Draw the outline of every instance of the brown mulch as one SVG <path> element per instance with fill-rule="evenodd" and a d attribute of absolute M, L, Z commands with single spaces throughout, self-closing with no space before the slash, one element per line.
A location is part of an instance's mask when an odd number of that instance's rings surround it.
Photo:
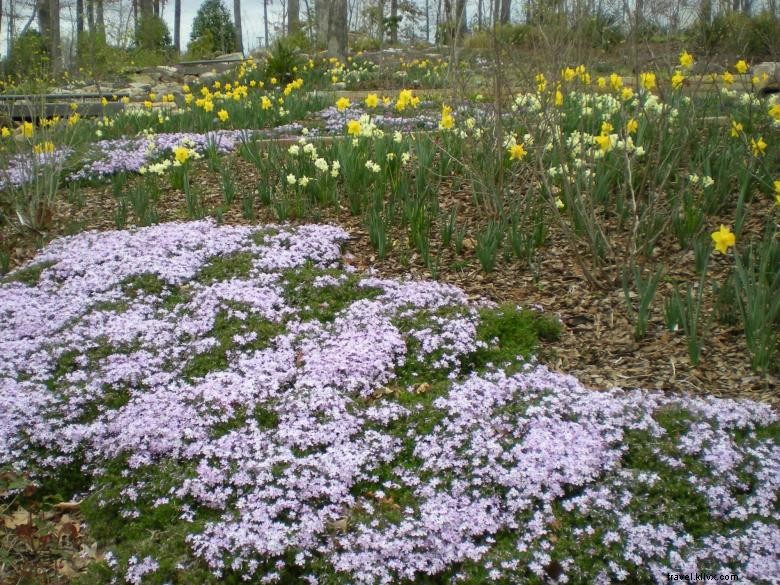
<path fill-rule="evenodd" d="M 711 316 L 706 322 L 700 365 L 693 366 L 688 357 L 686 340 L 682 333 L 666 331 L 663 321 L 663 299 L 670 294 L 674 282 L 697 282 L 692 251 L 680 252 L 674 242 L 656 249 L 649 265 L 666 264 L 667 270 L 653 305 L 647 337 L 638 342 L 633 339 L 633 326 L 627 315 L 622 287 L 619 282 L 597 288 L 589 287 L 571 255 L 569 245 L 553 226 L 533 270 L 516 260 L 498 261 L 494 272 L 484 274 L 473 251 L 475 229 L 470 229 L 461 255 L 456 254 L 452 246 L 442 252 L 438 280 L 462 287 L 470 296 L 540 308 L 558 316 L 564 326 L 562 339 L 542 346 L 539 359 L 554 369 L 575 375 L 587 385 L 597 389 L 613 387 L 653 389 L 756 399 L 780 405 L 779 379 L 775 376 L 755 374 L 751 369 L 743 332 L 736 327 L 724 326 Z M 0 240 L 12 252 L 12 267 L 32 258 L 37 247 L 58 236 L 90 229 L 116 229 L 114 214 L 116 205 L 109 186 L 83 187 L 84 205 L 66 203 L 64 192 L 54 212 L 51 227 L 43 234 L 13 232 L 8 225 L 0 228 Z M 360 268 L 372 267 L 382 276 L 431 278 L 430 272 L 409 245 L 403 232 L 393 233 L 393 250 L 381 260 L 371 246 L 361 218 L 350 215 L 347 209 L 319 209 L 318 217 L 302 220 L 290 219 L 291 223 L 328 222 L 341 225 L 353 236 L 347 247 L 348 261 Z M 230 163 L 239 193 L 231 208 L 224 213 L 224 223 L 248 223 L 241 215 L 241 190 L 253 188 L 260 179 L 254 166 L 237 156 L 222 157 L 222 165 Z M 476 226 L 485 219 L 475 207 L 467 187 L 445 185 L 439 200 L 442 208 L 458 205 L 458 223 Z M 222 202 L 218 174 L 209 170 L 206 161 L 198 161 L 191 183 L 201 189 L 203 205 L 211 211 Z M 183 194 L 166 187 L 156 207 L 161 221 L 188 219 Z M 761 235 L 765 202 L 758 201 L 747 215 L 746 234 Z M 708 281 L 720 282 L 732 260 L 713 253 Z M 272 210 L 258 205 L 253 223 L 278 222 Z M 138 177 L 129 179 L 128 188 Z"/>

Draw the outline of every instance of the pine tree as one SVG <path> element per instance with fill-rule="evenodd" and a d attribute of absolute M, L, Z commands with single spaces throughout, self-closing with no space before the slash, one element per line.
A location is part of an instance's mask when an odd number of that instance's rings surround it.
<path fill-rule="evenodd" d="M 191 34 L 190 43 L 197 43 L 202 48 L 210 49 L 215 52 L 227 53 L 233 51 L 236 45 L 236 38 L 235 29 L 229 12 L 221 0 L 205 0 L 199 9 L 193 22 Z M 210 47 L 204 47 L 207 43 Z"/>

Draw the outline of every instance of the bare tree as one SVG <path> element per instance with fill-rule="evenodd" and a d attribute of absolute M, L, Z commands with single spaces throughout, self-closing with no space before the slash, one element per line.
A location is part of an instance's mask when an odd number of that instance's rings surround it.
<path fill-rule="evenodd" d="M 267 49 L 269 46 L 269 29 L 268 8 L 268 4 L 270 0 L 263 0 L 264 29 L 264 47 Z"/>
<path fill-rule="evenodd" d="M 243 34 L 241 16 L 241 0 L 234 0 L 233 3 L 234 20 L 236 43 L 236 51 L 243 53 Z"/>
<path fill-rule="evenodd" d="M 297 33 L 300 31 L 300 9 L 299 0 L 288 0 L 287 5 L 288 5 L 287 16 L 287 32 L 289 36 Z"/>
<path fill-rule="evenodd" d="M 398 41 L 398 30 L 399 26 L 398 9 L 398 0 L 390 0 L 390 41 L 391 45 L 397 45 Z M 382 27 L 385 23 L 381 23 Z"/>
<path fill-rule="evenodd" d="M 325 46 L 331 55 L 345 56 L 347 47 L 347 32 L 348 12 L 347 0 L 315 0 L 315 13 L 318 44 Z"/>
<path fill-rule="evenodd" d="M 174 46 L 177 53 L 181 53 L 181 0 L 174 0 Z"/>
<path fill-rule="evenodd" d="M 60 16 L 59 4 L 59 0 L 38 0 L 37 7 L 37 13 L 40 30 L 45 40 L 49 53 L 53 72 L 59 72 L 61 68 Z"/>
<path fill-rule="evenodd" d="M 505 24 L 509 23 L 510 19 L 511 7 L 511 0 L 501 0 L 500 9 L 500 23 Z"/>

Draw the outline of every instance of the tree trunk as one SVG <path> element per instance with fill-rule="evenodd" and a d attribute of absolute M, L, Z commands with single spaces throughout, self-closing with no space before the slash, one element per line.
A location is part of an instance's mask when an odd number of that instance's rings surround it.
<path fill-rule="evenodd" d="M 79 40 L 84 32 L 84 0 L 76 0 L 76 37 L 77 45 Z"/>
<path fill-rule="evenodd" d="M 60 56 L 61 50 L 59 29 L 60 25 L 59 0 L 39 0 L 37 6 L 37 14 L 41 33 L 44 38 L 50 57 L 51 69 L 53 73 L 59 73 L 61 63 Z"/>
<path fill-rule="evenodd" d="M 268 8 L 268 4 L 269 0 L 263 0 L 264 25 L 264 46 L 267 50 L 269 46 L 269 31 Z"/>
<path fill-rule="evenodd" d="M 327 41 L 328 52 L 335 56 L 346 57 L 347 45 L 347 25 L 348 19 L 347 0 L 331 0 L 330 4 L 331 14 L 329 18 L 328 43 Z"/>
<path fill-rule="evenodd" d="M 160 0 L 154 0 L 153 5 L 153 12 L 154 16 L 160 17 L 161 15 L 160 4 Z"/>
<path fill-rule="evenodd" d="M 234 18 L 234 22 L 236 34 L 236 45 L 235 47 L 236 51 L 243 53 L 243 35 L 241 17 L 241 0 L 234 0 L 233 5 Z"/>
<path fill-rule="evenodd" d="M 329 5 L 332 0 L 315 0 L 316 39 L 317 44 L 321 47 L 326 47 L 328 42 L 329 24 L 330 14 Z"/>
<path fill-rule="evenodd" d="M 378 0 L 377 5 L 377 14 L 378 36 L 379 42 L 381 47 L 384 41 L 384 0 Z"/>
<path fill-rule="evenodd" d="M 181 0 L 175 0 L 174 5 L 174 46 L 177 53 L 181 53 Z"/>
<path fill-rule="evenodd" d="M 299 0 L 288 0 L 288 22 L 287 31 L 288 35 L 294 35 L 300 31 L 300 9 Z M 267 0 L 263 2 L 267 4 Z M 267 8 L 264 7 L 267 13 Z"/>
<path fill-rule="evenodd" d="M 500 20 L 501 24 L 508 24 L 510 20 L 511 6 L 511 0 L 501 0 L 500 11 Z"/>
<path fill-rule="evenodd" d="M 95 11 L 94 0 L 87 0 L 86 7 L 88 28 L 91 33 L 95 32 Z"/>
<path fill-rule="evenodd" d="M 390 6 L 391 12 L 390 17 L 391 21 L 390 38 L 390 42 L 393 46 L 397 45 L 398 41 L 398 29 L 399 25 L 398 18 L 398 0 L 391 0 Z"/>
<path fill-rule="evenodd" d="M 139 14 L 141 20 L 149 17 L 153 15 L 154 11 L 153 4 L 153 0 L 139 0 L 140 16 Z"/>
<path fill-rule="evenodd" d="M 95 6 L 96 12 L 95 16 L 96 20 L 97 31 L 102 34 L 105 34 L 105 30 L 104 7 L 103 0 L 95 0 Z"/>

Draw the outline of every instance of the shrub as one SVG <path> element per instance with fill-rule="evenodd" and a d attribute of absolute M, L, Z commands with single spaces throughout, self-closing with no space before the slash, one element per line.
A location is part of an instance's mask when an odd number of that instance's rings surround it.
<path fill-rule="evenodd" d="M 7 62 L 7 73 L 19 79 L 47 79 L 50 74 L 50 59 L 49 52 L 44 39 L 40 32 L 33 30 L 28 31 L 16 38 L 12 46 L 10 55 Z"/>
<path fill-rule="evenodd" d="M 160 53 L 164 53 L 172 49 L 172 42 L 170 32 L 165 22 L 158 16 L 151 15 L 144 17 L 140 20 L 135 32 L 134 43 L 136 48 Z"/>
<path fill-rule="evenodd" d="M 266 74 L 270 77 L 275 77 L 279 79 L 284 83 L 288 83 L 293 80 L 295 76 L 294 69 L 300 66 L 302 61 L 300 56 L 296 48 L 291 39 L 285 38 L 279 38 L 273 45 L 266 64 Z"/>

